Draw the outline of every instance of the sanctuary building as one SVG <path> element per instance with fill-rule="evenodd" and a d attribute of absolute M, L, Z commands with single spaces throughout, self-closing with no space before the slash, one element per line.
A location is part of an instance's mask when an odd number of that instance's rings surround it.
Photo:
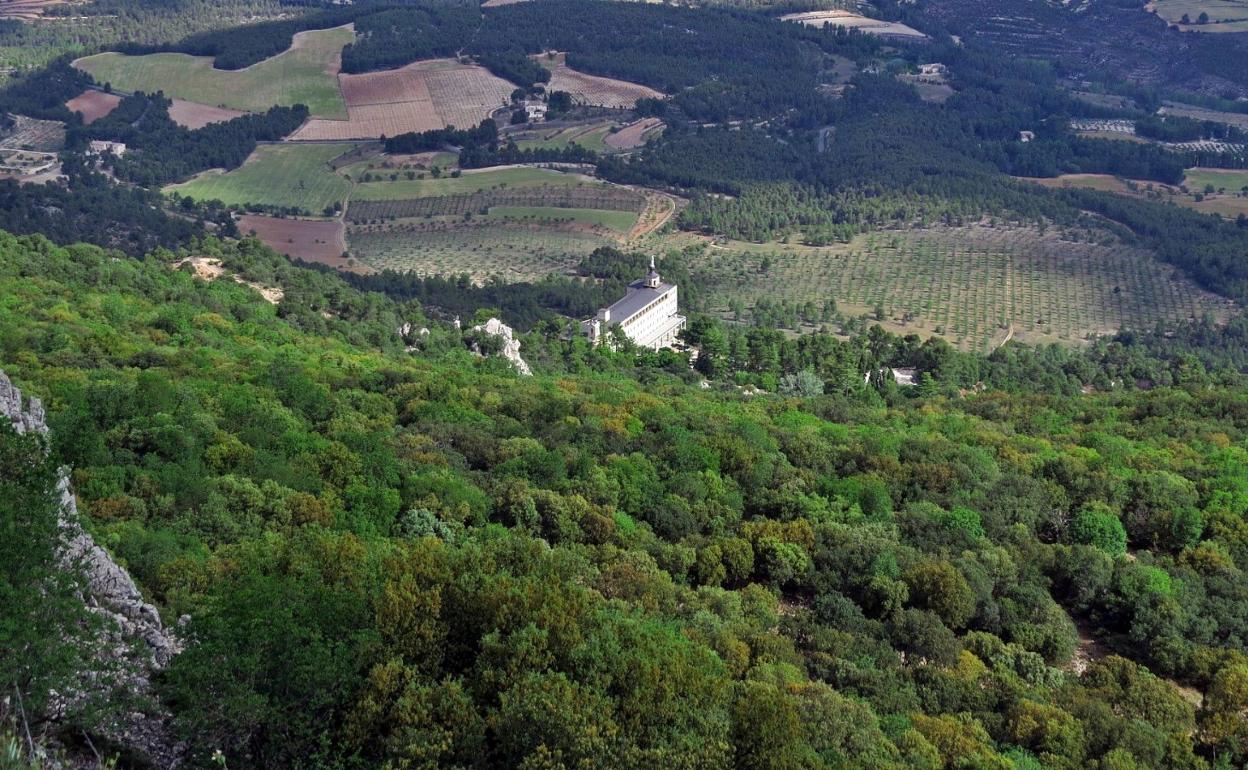
<path fill-rule="evenodd" d="M 595 345 L 603 343 L 611 327 L 617 327 L 637 345 L 655 350 L 670 347 L 677 342 L 679 332 L 685 328 L 686 318 L 678 313 L 678 285 L 663 282 L 656 268 L 652 256 L 649 271 L 645 277 L 631 283 L 627 294 L 611 305 L 598 311 L 596 317 L 581 323 L 582 333 Z"/>

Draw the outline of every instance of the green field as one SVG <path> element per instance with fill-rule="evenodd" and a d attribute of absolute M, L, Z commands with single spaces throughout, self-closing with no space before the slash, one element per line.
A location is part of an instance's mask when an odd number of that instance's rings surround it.
<path fill-rule="evenodd" d="M 615 122 L 604 123 L 550 130 L 527 131 L 515 142 L 520 149 L 564 149 L 574 144 L 599 153 L 607 153 L 613 150 L 604 142 Z"/>
<path fill-rule="evenodd" d="M 260 145 L 243 166 L 227 173 L 207 172 L 187 182 L 165 188 L 167 192 L 173 191 L 200 200 L 219 200 L 228 205 L 256 204 L 299 208 L 318 215 L 328 206 L 345 201 L 351 191 L 352 183 L 331 170 L 328 162 L 353 148 L 351 144 Z"/>
<path fill-rule="evenodd" d="M 1211 185 L 1217 190 L 1224 190 L 1228 193 L 1237 193 L 1248 187 L 1248 170 L 1235 170 L 1200 168 L 1187 169 L 1185 176 L 1184 183 L 1192 192 L 1199 192 Z"/>
<path fill-rule="evenodd" d="M 358 262 L 378 270 L 412 271 L 424 276 L 469 274 L 480 281 L 495 274 L 510 282 L 531 280 L 572 269 L 581 258 L 609 241 L 592 233 L 517 224 L 491 223 L 432 230 L 411 231 L 401 227 L 364 230 L 353 229 L 348 235 L 349 252 Z"/>
<path fill-rule="evenodd" d="M 1148 6 L 1156 9 L 1156 14 L 1170 23 L 1180 25 L 1186 30 L 1215 33 L 1224 32 L 1241 32 L 1248 31 L 1248 0 L 1155 0 Z M 1201 13 L 1208 13 L 1209 23 L 1203 24 L 1197 23 Z M 1182 19 L 1186 13 L 1189 21 L 1185 25 Z"/>
<path fill-rule="evenodd" d="M 498 187 L 532 187 L 556 185 L 599 185 L 603 183 L 585 177 L 547 169 L 520 167 L 469 173 L 465 173 L 458 177 L 444 176 L 438 179 L 429 178 L 423 179 L 358 183 L 352 196 L 354 200 L 387 200 L 445 196 L 472 193 Z"/>
<path fill-rule="evenodd" d="M 119 91 L 163 91 L 165 95 L 210 105 L 250 111 L 263 111 L 274 105 L 306 104 L 315 117 L 345 119 L 348 113 L 331 66 L 344 46 L 355 39 L 351 29 L 343 28 L 302 32 L 290 50 L 242 70 L 230 71 L 214 69 L 211 58 L 172 53 L 131 56 L 115 53 L 104 53 L 79 59 L 74 65 L 89 73 L 100 83 L 110 83 Z"/>
<path fill-rule="evenodd" d="M 1008 336 L 1027 342 L 1080 343 L 1089 333 L 1109 334 L 1125 326 L 1149 328 L 1159 319 L 1186 319 L 1208 313 L 1224 319 L 1230 310 L 1228 302 L 1197 288 L 1173 268 L 1157 262 L 1150 254 L 1097 233 L 1042 232 L 1030 227 L 975 227 L 863 235 L 848 245 L 825 248 L 772 244 L 765 246 L 742 244 L 708 248 L 704 259 L 697 262 L 695 274 L 713 305 L 725 311 L 733 298 L 749 306 L 761 298 L 801 303 L 835 299 L 843 313 L 856 315 L 884 308 L 886 328 L 897 333 L 937 334 L 966 349 L 989 350 Z"/>

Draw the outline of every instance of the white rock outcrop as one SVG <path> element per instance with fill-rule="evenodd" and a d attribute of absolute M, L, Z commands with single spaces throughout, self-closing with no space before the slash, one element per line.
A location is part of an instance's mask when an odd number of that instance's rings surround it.
<path fill-rule="evenodd" d="M 104 619 L 100 642 L 101 668 L 122 669 L 125 689 L 140 700 L 154 700 L 151 676 L 164 668 L 181 648 L 178 640 L 163 624 L 155 607 L 145 601 L 130 575 L 81 527 L 67 468 L 61 470 L 59 485 L 61 504 L 61 525 L 64 536 L 63 565 L 81 570 L 87 594 L 82 597 L 89 610 Z M 155 768 L 171 768 L 178 766 L 182 750 L 170 734 L 163 714 L 132 711 L 102 730 L 104 737 L 145 758 Z M 39 399 L 32 397 L 25 401 L 19 389 L 0 370 L 0 419 L 7 419 L 19 433 L 48 433 L 44 410 Z M 85 694 L 65 694 L 59 708 L 63 710 Z"/>
<path fill-rule="evenodd" d="M 521 343 L 516 338 L 513 330 L 497 318 L 490 318 L 485 324 L 474 326 L 472 331 L 500 337 L 502 341 L 501 355 L 512 363 L 519 373 L 524 376 L 532 376 L 532 372 L 528 364 L 523 359 L 520 354 Z M 475 351 L 481 353 L 480 349 Z"/>

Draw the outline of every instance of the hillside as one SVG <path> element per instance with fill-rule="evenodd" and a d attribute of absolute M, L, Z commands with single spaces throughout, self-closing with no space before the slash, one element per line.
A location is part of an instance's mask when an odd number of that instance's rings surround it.
<path fill-rule="evenodd" d="M 534 762 L 715 767 L 942 767 L 970 761 L 989 767 L 1075 767 L 1088 760 L 1199 768 L 1211 752 L 1236 749 L 1234 681 L 1245 673 L 1241 464 L 1248 421 L 1242 389 L 1168 389 L 1066 398 L 993 394 L 884 403 L 860 396 L 756 397 L 691 388 L 666 375 L 644 386 L 625 373 L 544 374 L 520 380 L 501 362 L 471 358 L 451 329 L 439 325 L 410 353 L 395 328 L 426 323 L 419 310 L 348 289 L 332 276 L 288 267 L 263 248 L 204 245 L 246 280 L 285 288 L 277 308 L 240 282 L 205 282 L 163 257 L 118 262 L 99 250 L 0 236 L 0 366 L 30 394 L 45 397 L 55 459 L 68 465 L 85 519 L 169 619 L 188 614 L 187 645 L 157 685 L 193 758 L 221 749 L 232 765 L 282 767 L 314 755 L 322 768 L 412 759 L 438 766 L 532 767 Z M 1200 711 L 1162 677 L 1176 677 L 1206 693 Z M 1110 657 L 1076 655 L 1090 626 Z"/>

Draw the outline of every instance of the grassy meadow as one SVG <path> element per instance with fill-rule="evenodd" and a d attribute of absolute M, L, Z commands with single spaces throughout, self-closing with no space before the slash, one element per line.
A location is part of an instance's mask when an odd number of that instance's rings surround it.
<path fill-rule="evenodd" d="M 317 215 L 328 206 L 344 202 L 352 190 L 351 182 L 331 170 L 328 162 L 353 148 L 351 144 L 260 145 L 243 166 L 229 172 L 206 172 L 187 182 L 165 188 L 167 192 L 175 192 L 200 200 L 218 200 L 228 205 L 259 204 L 273 206 L 300 208 Z"/>
<path fill-rule="evenodd" d="M 292 48 L 283 53 L 241 70 L 233 71 L 215 69 L 211 57 L 199 57 L 176 53 L 161 53 L 133 56 L 110 52 L 77 59 L 75 66 L 89 73 L 100 83 L 110 83 L 119 91 L 163 92 L 168 96 L 220 107 L 250 111 L 263 111 L 273 106 L 307 105 L 313 116 L 346 120 L 347 110 L 335 75 L 337 59 L 343 47 L 354 40 L 354 31 L 345 27 L 299 33 Z"/>

